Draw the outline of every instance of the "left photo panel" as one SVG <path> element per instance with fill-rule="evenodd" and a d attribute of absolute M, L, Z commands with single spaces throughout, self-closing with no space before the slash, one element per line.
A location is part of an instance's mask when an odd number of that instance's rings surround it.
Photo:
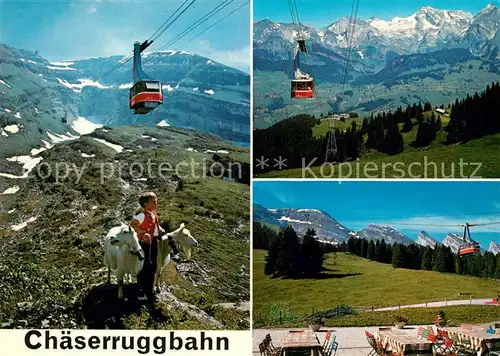
<path fill-rule="evenodd" d="M 1 15 L 0 78 L 0 329 L 250 330 L 250 2 L 217 0 L 103 1 L 3 2 Z"/>

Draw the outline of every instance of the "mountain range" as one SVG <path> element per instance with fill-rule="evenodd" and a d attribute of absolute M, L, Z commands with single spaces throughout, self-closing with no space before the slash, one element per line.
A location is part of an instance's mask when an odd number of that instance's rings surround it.
<path fill-rule="evenodd" d="M 118 67 L 126 58 L 122 56 L 105 57 L 61 62 L 49 62 L 37 53 L 0 44 L 0 159 L 7 156 L 23 154 L 52 140 L 50 135 L 74 136 L 78 134 L 73 123 L 82 118 L 93 124 L 110 126 L 146 124 L 153 125 L 161 124 L 211 133 L 236 143 L 248 145 L 250 131 L 249 118 L 250 110 L 249 75 L 238 70 L 193 53 L 180 51 L 164 51 L 143 54 L 143 69 L 150 77 L 163 83 L 164 100 L 162 105 L 147 115 L 134 115 L 129 108 L 129 89 L 133 85 L 131 61 Z M 114 71 L 105 75 L 111 69 L 116 67 Z"/>
<path fill-rule="evenodd" d="M 474 16 L 469 12 L 441 10 L 427 6 L 423 7 L 413 14 L 404 18 L 396 17 L 389 21 L 373 18 L 368 20 L 360 19 L 356 20 L 354 35 L 350 38 L 348 31 L 349 19 L 344 17 L 324 28 L 318 29 L 305 24 L 301 30 L 301 36 L 305 38 L 313 53 L 318 52 L 326 55 L 332 51 L 342 55 L 347 47 L 358 60 L 374 60 L 386 63 L 398 55 L 405 55 L 454 48 L 467 48 L 475 56 L 491 60 L 500 59 L 498 48 L 500 44 L 500 10 L 495 5 L 491 4 Z M 275 23 L 269 20 L 262 20 L 254 24 L 254 40 L 256 53 L 268 52 L 269 58 L 280 59 L 288 59 L 297 39 L 297 32 L 295 24 Z"/>
<path fill-rule="evenodd" d="M 258 204 L 253 204 L 253 210 L 254 221 L 262 222 L 270 225 L 283 227 L 288 225 L 292 226 L 299 235 L 303 235 L 309 228 L 313 228 L 316 232 L 316 236 L 319 241 L 334 244 L 345 242 L 351 237 L 366 239 L 370 241 L 383 240 L 389 244 L 417 244 L 421 246 L 434 248 L 438 245 L 443 245 L 449 247 L 454 253 L 458 252 L 459 245 L 463 243 L 462 236 L 450 232 L 441 243 L 424 231 L 419 232 L 415 240 L 396 230 L 388 226 L 384 226 L 372 224 L 360 231 L 354 231 L 341 224 L 327 213 L 316 209 L 272 209 L 266 208 Z M 500 243 L 491 241 L 488 251 L 496 254 L 500 252 Z"/>
<path fill-rule="evenodd" d="M 375 111 L 395 109 L 399 106 L 428 101 L 435 105 L 447 104 L 474 92 L 483 90 L 493 81 L 500 80 L 500 9 L 492 4 L 475 15 L 462 11 L 441 10 L 426 6 L 407 17 L 396 17 L 390 20 L 372 19 L 357 19 L 352 41 L 348 29 L 350 20 L 344 17 L 324 28 L 317 29 L 309 25 L 302 25 L 300 35 L 306 39 L 308 55 L 302 59 L 302 68 L 313 76 L 317 85 L 316 100 L 304 100 L 299 103 L 289 98 L 289 84 L 293 69 L 292 56 L 298 34 L 297 27 L 290 23 L 279 23 L 268 20 L 254 22 L 254 112 L 256 128 L 265 128 L 287 117 L 305 112 L 317 115 L 331 111 L 354 111 L 362 115 L 368 115 Z M 346 57 L 350 59 L 344 76 Z"/>

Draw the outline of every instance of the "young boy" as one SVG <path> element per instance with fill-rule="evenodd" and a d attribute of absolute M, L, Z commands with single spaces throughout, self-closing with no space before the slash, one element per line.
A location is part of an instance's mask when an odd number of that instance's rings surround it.
<path fill-rule="evenodd" d="M 162 235 L 166 233 L 159 224 L 159 219 L 157 213 L 157 197 L 155 193 L 151 192 L 141 194 L 139 198 L 139 203 L 143 211 L 138 213 L 133 219 L 130 225 L 136 232 L 138 236 L 140 244 L 145 254 L 144 266 L 138 276 L 138 283 L 150 301 L 154 300 L 154 276 L 156 272 L 157 264 L 158 240 Z M 173 240 L 169 237 L 169 244 L 172 248 L 174 255 L 173 259 L 178 259 L 178 250 Z"/>

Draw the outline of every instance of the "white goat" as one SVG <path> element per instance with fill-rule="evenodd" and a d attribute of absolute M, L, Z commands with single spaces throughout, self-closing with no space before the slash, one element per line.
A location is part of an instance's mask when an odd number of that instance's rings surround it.
<path fill-rule="evenodd" d="M 187 260 L 191 260 L 191 256 L 192 248 L 198 246 L 198 243 L 194 237 L 193 237 L 188 229 L 186 229 L 184 223 L 181 223 L 180 227 L 174 231 L 166 234 L 161 237 L 161 241 L 158 242 L 157 268 L 156 270 L 154 284 L 156 287 L 157 291 L 159 291 L 162 272 L 165 267 L 167 266 L 170 261 L 170 254 L 172 250 L 168 242 L 168 237 L 171 236 L 173 240 L 176 245 L 181 247 Z"/>
<path fill-rule="evenodd" d="M 136 276 L 142 270 L 144 263 L 144 253 L 140 245 L 135 231 L 125 224 L 121 222 L 121 226 L 113 227 L 106 236 L 105 241 L 105 245 L 104 262 L 108 269 L 107 282 L 109 285 L 111 269 L 116 270 L 116 277 L 119 285 L 118 296 L 119 300 L 123 298 L 123 284 L 124 276 L 127 275 L 130 282 L 132 274 Z"/>

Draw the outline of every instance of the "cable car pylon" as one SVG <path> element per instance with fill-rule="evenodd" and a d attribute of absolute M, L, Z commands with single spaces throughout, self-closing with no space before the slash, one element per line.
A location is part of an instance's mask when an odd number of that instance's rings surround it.
<path fill-rule="evenodd" d="M 146 114 L 153 110 L 158 106 L 163 103 L 163 95 L 161 82 L 153 80 L 146 75 L 143 71 L 141 61 L 141 54 L 147 47 L 151 45 L 153 41 L 146 40 L 142 44 L 139 42 L 134 42 L 133 73 L 134 84 L 130 91 L 130 109 L 134 110 L 134 114 Z"/>
<path fill-rule="evenodd" d="M 335 120 L 337 120 L 334 117 L 326 119 L 329 121 L 329 130 L 327 134 L 327 147 L 325 157 L 325 163 L 336 163 L 336 160 L 338 151 L 336 142 L 335 131 Z"/>

